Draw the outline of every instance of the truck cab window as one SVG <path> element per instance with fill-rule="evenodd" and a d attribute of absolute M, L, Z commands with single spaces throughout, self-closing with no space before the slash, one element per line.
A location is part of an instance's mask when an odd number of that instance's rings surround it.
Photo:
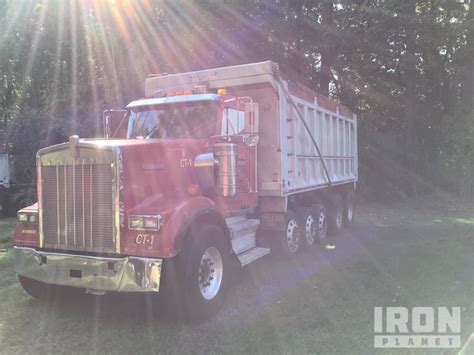
<path fill-rule="evenodd" d="M 223 112 L 222 122 L 221 127 L 221 135 L 235 135 L 240 134 L 244 131 L 245 127 L 245 113 L 239 110 L 231 108 L 226 108 Z"/>
<path fill-rule="evenodd" d="M 128 138 L 190 138 L 201 139 L 210 137 L 214 134 L 218 109 L 216 104 L 211 102 L 195 102 L 197 103 L 169 104 L 164 104 L 152 106 L 141 107 L 130 112 L 128 134 Z"/>

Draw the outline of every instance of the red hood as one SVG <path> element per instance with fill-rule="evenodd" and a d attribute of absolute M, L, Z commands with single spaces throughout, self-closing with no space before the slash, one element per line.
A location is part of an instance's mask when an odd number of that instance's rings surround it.
<path fill-rule="evenodd" d="M 189 185 L 195 181 L 193 169 L 194 158 L 203 152 L 210 151 L 207 140 L 187 139 L 135 139 L 111 140 L 96 139 L 92 140 L 85 140 L 101 146 L 111 146 L 120 148 L 123 159 L 123 171 L 124 199 L 127 211 L 153 196 L 158 194 L 164 197 L 173 196 L 174 198 L 185 195 Z"/>

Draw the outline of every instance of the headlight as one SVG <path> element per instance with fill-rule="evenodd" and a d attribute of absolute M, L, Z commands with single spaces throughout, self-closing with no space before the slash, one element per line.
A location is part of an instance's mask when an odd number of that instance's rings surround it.
<path fill-rule="evenodd" d="M 145 217 L 144 220 L 144 227 L 145 229 L 149 229 L 158 230 L 160 227 L 160 221 L 157 219 L 159 218 L 151 217 Z"/>
<path fill-rule="evenodd" d="M 37 223 L 38 220 L 37 215 L 38 214 L 32 213 L 22 212 L 18 212 L 17 217 L 17 221 L 20 223 Z"/>
<path fill-rule="evenodd" d="M 143 229 L 143 218 L 139 216 L 131 216 L 129 220 L 129 228 L 132 229 Z"/>
<path fill-rule="evenodd" d="M 154 230 L 158 231 L 161 227 L 162 222 L 162 218 L 159 214 L 155 216 L 130 216 L 129 219 L 129 229 L 136 230 Z"/>

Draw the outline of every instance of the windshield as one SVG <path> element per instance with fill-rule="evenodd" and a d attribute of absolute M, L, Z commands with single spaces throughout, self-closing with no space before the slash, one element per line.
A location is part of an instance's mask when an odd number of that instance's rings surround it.
<path fill-rule="evenodd" d="M 129 121 L 128 138 L 207 138 L 213 135 L 215 131 L 218 108 L 217 104 L 213 102 L 204 102 L 172 104 L 164 104 L 137 108 L 130 111 Z"/>

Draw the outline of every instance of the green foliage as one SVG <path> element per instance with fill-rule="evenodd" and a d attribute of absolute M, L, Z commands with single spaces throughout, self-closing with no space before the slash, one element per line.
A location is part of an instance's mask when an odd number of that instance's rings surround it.
<path fill-rule="evenodd" d="M 279 63 L 289 79 L 298 80 L 345 103 L 358 113 L 360 126 L 361 162 L 364 182 L 379 189 L 401 189 L 407 195 L 423 190 L 417 181 L 463 193 L 473 191 L 472 167 L 473 91 L 474 26 L 472 1 L 444 0 L 320 0 L 253 0 L 244 2 L 208 0 L 91 1 L 34 0 L 30 1 L 0 1 L 0 148 L 16 155 L 25 179 L 31 177 L 34 153 L 38 148 L 63 140 L 72 133 L 87 136 L 100 135 L 101 111 L 106 108 L 121 107 L 131 99 L 141 96 L 144 79 L 149 73 L 176 72 L 271 59 Z M 370 180 L 372 168 L 394 164 L 404 167 L 407 183 L 391 186 Z M 384 181 L 391 180 L 389 175 L 377 177 Z"/>

